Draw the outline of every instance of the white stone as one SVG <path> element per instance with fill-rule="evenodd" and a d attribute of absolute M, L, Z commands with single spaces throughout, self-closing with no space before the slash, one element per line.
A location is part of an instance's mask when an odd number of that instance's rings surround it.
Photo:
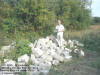
<path fill-rule="evenodd" d="M 75 40 L 72 41 L 77 45 L 78 45 L 79 41 Z"/>
<path fill-rule="evenodd" d="M 63 38 L 63 45 L 67 45 L 67 40 L 66 42 Z"/>
<path fill-rule="evenodd" d="M 52 57 L 57 60 L 62 62 L 63 60 L 64 62 L 64 58 L 56 53 L 52 53 Z"/>
<path fill-rule="evenodd" d="M 27 63 L 23 62 L 17 62 L 17 66 L 25 65 Z"/>
<path fill-rule="evenodd" d="M 33 63 L 36 59 L 34 55 L 35 54 L 31 54 L 31 60 Z"/>
<path fill-rule="evenodd" d="M 44 62 L 47 64 L 51 66 L 52 66 L 52 63 L 50 62 Z"/>
<path fill-rule="evenodd" d="M 33 48 L 35 46 L 33 45 L 35 44 L 31 43 L 30 42 L 29 47 Z"/>
<path fill-rule="evenodd" d="M 79 53 L 79 51 L 80 50 L 76 49 L 75 48 L 74 53 Z"/>
<path fill-rule="evenodd" d="M 70 60 L 72 59 L 72 56 L 65 56 L 65 59 Z"/>
<path fill-rule="evenodd" d="M 72 50 L 67 48 L 64 49 L 68 52 L 72 52 Z"/>
<path fill-rule="evenodd" d="M 60 55 L 63 51 L 61 50 L 57 50 L 56 53 Z"/>
<path fill-rule="evenodd" d="M 40 63 L 39 66 L 39 71 L 41 72 L 42 71 L 46 71 L 44 70 L 49 71 L 51 67 L 51 66 L 45 63 Z"/>
<path fill-rule="evenodd" d="M 81 50 L 80 53 L 81 56 L 85 56 L 85 54 L 83 50 Z"/>
<path fill-rule="evenodd" d="M 38 65 L 41 63 L 36 59 L 34 62 L 33 60 L 33 64 Z"/>
<path fill-rule="evenodd" d="M 34 50 L 32 50 L 32 53 L 37 57 L 39 57 L 43 55 L 43 51 L 42 50 L 38 48 L 34 48 Z"/>
<path fill-rule="evenodd" d="M 44 60 L 49 62 L 53 60 L 52 56 L 47 56 L 47 58 L 44 58 L 46 59 Z"/>
<path fill-rule="evenodd" d="M 12 41 L 11 46 L 13 49 L 16 45 L 16 42 L 14 41 Z"/>
<path fill-rule="evenodd" d="M 46 51 L 41 57 L 44 61 L 47 57 L 48 55 L 48 54 Z"/>
<path fill-rule="evenodd" d="M 37 40 L 36 39 L 33 45 L 34 49 L 35 48 L 37 44 Z"/>
<path fill-rule="evenodd" d="M 57 60 L 53 60 L 52 63 L 54 65 L 58 65 L 59 63 L 59 61 Z"/>
<path fill-rule="evenodd" d="M 10 60 L 8 59 L 4 59 L 4 63 L 5 63 Z"/>
<path fill-rule="evenodd" d="M 6 51 L 10 50 L 11 46 L 12 45 L 7 45 L 9 46 L 3 46 L 1 49 L 1 50 Z"/>
<path fill-rule="evenodd" d="M 35 54 L 31 54 L 31 62 L 36 65 L 38 65 L 40 63 L 34 55 Z"/>
<path fill-rule="evenodd" d="M 80 41 L 75 40 L 72 41 L 78 46 L 82 46 L 83 48 L 84 44 L 78 42 Z"/>
<path fill-rule="evenodd" d="M 64 57 L 70 55 L 68 51 L 64 51 L 63 50 L 62 55 L 64 55 Z"/>
<path fill-rule="evenodd" d="M 74 47 L 74 42 L 70 40 L 68 40 L 68 45 L 69 43 L 70 48 Z"/>
<path fill-rule="evenodd" d="M 25 62 L 27 65 L 29 61 L 29 56 L 27 54 L 23 54 L 25 55 L 19 57 L 18 60 L 18 62 Z"/>
<path fill-rule="evenodd" d="M 14 66 L 15 66 L 16 62 L 10 59 L 4 59 L 4 61 L 5 65 Z"/>
<path fill-rule="evenodd" d="M 4 45 L 1 49 L 1 51 L 5 51 L 4 52 L 11 50 L 10 49 L 15 47 L 16 43 L 17 42 L 12 42 L 11 45 L 5 46 Z"/>

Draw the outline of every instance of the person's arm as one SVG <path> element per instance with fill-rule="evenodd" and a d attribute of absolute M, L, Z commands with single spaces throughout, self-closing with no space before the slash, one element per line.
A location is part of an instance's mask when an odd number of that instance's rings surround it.
<path fill-rule="evenodd" d="M 54 31 L 54 32 L 58 32 L 58 28 L 57 25 Z"/>

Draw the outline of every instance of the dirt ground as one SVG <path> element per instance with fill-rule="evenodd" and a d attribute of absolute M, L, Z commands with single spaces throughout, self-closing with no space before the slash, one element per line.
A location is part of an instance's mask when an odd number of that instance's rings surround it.
<path fill-rule="evenodd" d="M 92 63 L 96 61 L 100 60 L 100 54 L 99 54 L 95 52 L 90 53 L 92 52 L 84 52 L 86 53 L 85 57 L 79 58 L 73 58 L 71 62 L 61 64 L 55 68 L 54 68 L 51 70 L 50 71 L 48 75 L 100 75 L 100 68 L 94 67 L 93 67 Z"/>

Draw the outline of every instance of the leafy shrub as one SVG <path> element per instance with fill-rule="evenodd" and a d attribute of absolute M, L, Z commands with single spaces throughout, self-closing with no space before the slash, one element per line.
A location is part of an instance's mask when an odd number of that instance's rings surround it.
<path fill-rule="evenodd" d="M 27 34 L 26 37 L 30 42 L 34 43 L 35 41 L 36 40 L 40 38 L 38 37 L 40 37 L 38 33 L 34 32 L 29 32 L 31 33 L 25 33 Z"/>
<path fill-rule="evenodd" d="M 84 2 L 81 1 L 83 0 L 56 0 L 52 2 L 52 0 L 41 0 L 43 1 L 39 0 L 17 0 L 19 1 L 15 0 L 8 0 L 4 5 L 8 5 L 6 6 L 2 6 L 1 12 L 2 11 L 1 15 L 4 15 L 4 18 L 2 18 L 3 22 L 2 20 L 2 25 L 0 26 L 2 26 L 4 31 L 8 33 L 14 32 L 16 28 L 16 31 L 25 32 L 29 32 L 33 30 L 35 31 L 33 32 L 38 32 L 39 34 L 39 35 L 43 36 L 50 35 L 52 32 L 54 27 L 56 27 L 53 25 L 57 25 L 55 23 L 57 19 L 61 19 L 63 24 L 64 24 L 65 28 L 68 29 L 72 28 L 75 29 L 80 29 L 87 28 L 90 23 L 91 18 L 90 16 L 90 12 L 89 10 L 85 8 Z M 1 4 L 5 3 L 6 2 L 2 1 L 3 3 L 1 3 Z M 50 3 L 51 2 L 53 3 Z M 4 10 L 6 11 L 3 11 Z M 3 14 L 4 13 L 6 14 Z"/>
<path fill-rule="evenodd" d="M 16 20 L 15 19 L 7 18 L 8 19 L 4 19 L 2 23 L 2 26 L 3 28 L 6 33 L 11 32 L 13 32 L 15 28 L 17 25 Z"/>
<path fill-rule="evenodd" d="M 25 40 L 23 41 L 21 41 L 17 44 L 16 49 L 16 58 L 17 58 L 25 54 L 26 54 L 30 55 L 31 51 L 31 48 L 28 46 L 29 42 L 30 41 Z"/>

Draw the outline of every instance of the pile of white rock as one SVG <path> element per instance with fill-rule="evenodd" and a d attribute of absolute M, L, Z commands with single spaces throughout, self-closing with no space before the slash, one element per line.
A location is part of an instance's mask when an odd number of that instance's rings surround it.
<path fill-rule="evenodd" d="M 31 56 L 29 56 L 26 54 L 18 58 L 17 62 L 12 60 L 6 59 L 5 61 L 4 59 L 5 65 L 9 65 L 9 64 L 16 67 L 16 65 L 14 64 L 21 65 L 25 65 L 29 63 L 30 60 L 31 64 L 30 66 L 29 64 L 30 69 L 28 71 L 27 69 L 27 74 L 25 75 L 40 75 L 38 74 L 43 73 L 43 75 L 47 75 L 47 74 L 49 71 L 52 65 L 58 65 L 59 63 L 68 61 L 72 59 L 71 52 L 73 52 L 81 56 L 84 56 L 84 54 L 83 50 L 80 50 L 80 47 L 84 46 L 84 45 L 75 40 L 69 40 L 67 41 L 63 40 L 63 45 L 62 47 L 58 47 L 57 40 L 54 36 L 49 36 L 45 38 L 41 38 L 37 40 L 33 43 L 30 43 L 29 46 L 29 48 L 30 46 L 32 51 Z M 18 71 L 20 72 L 23 70 Z M 28 68 L 23 68 L 26 69 Z"/>

